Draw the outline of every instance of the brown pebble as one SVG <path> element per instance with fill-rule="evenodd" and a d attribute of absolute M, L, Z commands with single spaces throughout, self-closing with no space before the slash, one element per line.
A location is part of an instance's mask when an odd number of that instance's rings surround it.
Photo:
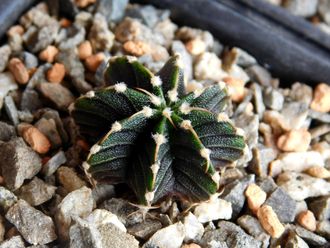
<path fill-rule="evenodd" d="M 48 46 L 43 50 L 39 53 L 39 59 L 43 61 L 45 61 L 49 63 L 53 63 L 56 55 L 57 55 L 59 51 L 55 46 L 50 45 Z"/>
<path fill-rule="evenodd" d="M 320 83 L 322 84 L 318 84 L 314 91 L 314 95 L 312 103 L 310 104 L 310 108 L 316 111 L 321 112 L 329 112 L 330 110 L 330 86 L 324 83 Z"/>
<path fill-rule="evenodd" d="M 96 0 L 75 0 L 75 3 L 78 7 L 83 8 L 84 8 L 91 4 L 96 2 Z"/>
<path fill-rule="evenodd" d="M 16 81 L 20 84 L 26 84 L 29 80 L 29 73 L 23 62 L 20 59 L 16 58 L 12 58 L 9 62 L 8 68 L 13 75 Z"/>
<path fill-rule="evenodd" d="M 11 228 L 7 231 L 5 235 L 5 239 L 9 239 L 15 236 L 20 235 L 20 234 L 16 228 L 17 227 L 13 227 Z"/>
<path fill-rule="evenodd" d="M 123 48 L 125 51 L 126 52 L 131 55 L 138 56 L 138 57 L 151 52 L 151 48 L 150 47 L 146 42 L 140 41 L 128 41 L 124 43 Z"/>
<path fill-rule="evenodd" d="M 189 244 L 185 244 L 180 247 L 182 248 L 201 248 L 201 246 L 197 244 L 193 243 Z"/>
<path fill-rule="evenodd" d="M 316 229 L 316 220 L 314 215 L 312 211 L 307 210 L 299 213 L 297 217 L 297 222 L 303 227 L 310 231 L 314 232 Z"/>
<path fill-rule="evenodd" d="M 245 195 L 247 198 L 249 208 L 256 214 L 261 205 L 265 202 L 267 195 L 259 186 L 255 184 L 252 184 L 248 186 L 245 191 Z"/>
<path fill-rule="evenodd" d="M 65 72 L 65 67 L 64 65 L 59 63 L 55 63 L 47 72 L 47 80 L 50 82 L 54 83 L 58 83 L 62 82 L 63 79 L 65 75 L 66 71 Z"/>
<path fill-rule="evenodd" d="M 83 42 L 78 46 L 78 53 L 79 57 L 81 60 L 85 60 L 87 58 L 92 55 L 92 45 L 91 45 L 90 41 L 87 40 Z"/>
<path fill-rule="evenodd" d="M 65 166 L 61 166 L 56 172 L 57 177 L 59 182 L 68 192 L 72 192 L 73 191 L 81 188 L 81 187 L 86 185 L 85 181 L 84 181 L 79 177 L 74 169 Z"/>
<path fill-rule="evenodd" d="M 189 53 L 193 55 L 198 55 L 206 51 L 206 46 L 205 42 L 198 38 L 194 38 L 196 39 L 189 40 L 185 45 L 186 48 Z"/>
<path fill-rule="evenodd" d="M 277 141 L 277 147 L 283 151 L 290 152 L 303 152 L 308 150 L 311 140 L 311 135 L 307 130 L 303 129 L 299 129 L 297 130 L 292 130 L 280 136 Z"/>
<path fill-rule="evenodd" d="M 0 177 L 0 185 L 3 185 L 4 183 L 4 179 L 1 175 Z"/>
<path fill-rule="evenodd" d="M 65 18 L 61 18 L 59 22 L 61 27 L 66 28 L 70 26 L 71 26 L 72 23 L 69 19 Z"/>
<path fill-rule="evenodd" d="M 87 69 L 93 72 L 96 72 L 97 69 L 102 62 L 105 58 L 105 57 L 104 53 L 100 52 L 98 53 L 90 56 L 86 58 L 85 63 L 85 67 L 86 65 Z"/>
<path fill-rule="evenodd" d="M 306 173 L 313 177 L 325 179 L 330 178 L 330 171 L 323 167 L 319 166 L 313 166 L 304 171 L 306 172 L 304 173 Z"/>
<path fill-rule="evenodd" d="M 78 139 L 80 140 L 77 140 L 77 145 L 82 148 L 82 150 L 86 151 L 86 152 L 90 150 L 90 147 L 86 141 L 82 139 Z"/>
<path fill-rule="evenodd" d="M 257 216 L 262 226 L 266 231 L 269 234 L 274 238 L 278 238 L 281 236 L 285 229 L 283 225 L 282 225 L 272 207 L 267 205 L 262 205 L 259 209 L 257 213 Z"/>
<path fill-rule="evenodd" d="M 244 99 L 246 91 L 245 90 L 244 86 L 245 84 L 243 80 L 231 77 L 226 77 L 222 80 L 228 85 L 229 92 L 230 98 L 231 96 L 232 101 L 236 102 L 240 102 Z"/>
<path fill-rule="evenodd" d="M 21 135 L 27 144 L 28 143 L 31 147 L 32 149 L 40 154 L 44 154 L 48 152 L 49 151 L 51 146 L 50 142 L 46 136 L 37 129 L 37 128 L 30 124 L 24 123 L 22 123 L 18 125 L 18 131 Z"/>
<path fill-rule="evenodd" d="M 7 34 L 10 38 L 10 36 L 14 36 L 15 34 L 19 34 L 21 37 L 24 33 L 24 28 L 20 25 L 16 25 L 12 26 L 7 32 Z"/>

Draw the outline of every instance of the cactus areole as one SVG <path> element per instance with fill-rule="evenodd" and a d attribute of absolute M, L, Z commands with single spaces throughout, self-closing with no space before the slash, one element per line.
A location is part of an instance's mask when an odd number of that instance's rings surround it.
<path fill-rule="evenodd" d="M 208 200 L 218 190 L 220 177 L 217 170 L 220 164 L 237 160 L 243 153 L 245 146 L 244 139 L 222 112 L 228 98 L 225 86 L 221 83 L 214 85 L 185 94 L 185 88 L 182 62 L 178 54 L 169 59 L 160 71 L 155 75 L 142 65 L 133 57 L 128 56 L 111 58 L 104 73 L 104 80 L 108 87 L 94 91 L 89 92 L 77 100 L 70 109 L 71 113 L 80 129 L 80 133 L 93 137 L 102 137 L 91 149 L 84 166 L 87 171 L 96 182 L 119 183 L 127 183 L 135 193 L 139 204 L 150 206 L 162 198 L 169 195 L 175 195 L 193 202 Z"/>

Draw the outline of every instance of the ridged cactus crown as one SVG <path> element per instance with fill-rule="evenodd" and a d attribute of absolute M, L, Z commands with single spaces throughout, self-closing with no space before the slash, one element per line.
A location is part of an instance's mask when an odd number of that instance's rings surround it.
<path fill-rule="evenodd" d="M 192 202 L 197 202 L 209 199 L 218 190 L 220 177 L 217 168 L 221 163 L 235 161 L 242 155 L 245 144 L 244 139 L 222 112 L 228 98 L 226 88 L 221 83 L 185 94 L 183 67 L 179 54 L 169 59 L 160 71 L 155 75 L 142 65 L 133 57 L 125 56 L 111 58 L 104 73 L 104 80 L 109 87 L 89 92 L 74 103 L 71 113 L 80 129 L 80 133 L 95 137 L 102 137 L 91 149 L 84 165 L 89 173 L 97 182 L 120 183 L 127 183 L 135 193 L 139 204 L 149 206 L 165 196 L 174 195 L 184 198 Z"/>

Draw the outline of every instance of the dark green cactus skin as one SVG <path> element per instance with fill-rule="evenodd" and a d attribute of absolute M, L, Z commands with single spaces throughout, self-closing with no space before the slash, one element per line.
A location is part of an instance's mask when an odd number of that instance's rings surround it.
<path fill-rule="evenodd" d="M 133 57 L 115 57 L 110 60 L 107 68 L 104 73 L 104 78 L 109 87 L 88 93 L 84 96 L 78 98 L 71 109 L 71 113 L 80 129 L 81 133 L 94 137 L 104 135 L 92 148 L 85 164 L 89 173 L 97 182 L 120 183 L 127 183 L 135 193 L 139 204 L 150 205 L 168 195 L 176 195 L 192 202 L 197 202 L 206 200 L 218 190 L 219 176 L 215 166 L 222 162 L 232 162 L 238 159 L 243 153 L 245 146 L 244 138 L 238 134 L 234 126 L 218 112 L 223 111 L 227 98 L 227 92 L 223 84 L 218 84 L 185 95 L 184 77 L 179 55 L 174 55 L 155 76 Z"/>

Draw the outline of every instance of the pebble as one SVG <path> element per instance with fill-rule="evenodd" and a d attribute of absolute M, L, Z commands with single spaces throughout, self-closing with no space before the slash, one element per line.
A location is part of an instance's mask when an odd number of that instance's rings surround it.
<path fill-rule="evenodd" d="M 226 201 L 231 203 L 233 211 L 232 216 L 234 218 L 236 218 L 241 211 L 243 207 L 245 201 L 245 197 L 244 192 L 246 189 L 248 185 L 252 184 L 255 180 L 254 175 L 248 175 L 248 176 L 244 178 L 239 180 L 235 180 L 235 181 L 226 185 L 223 192 L 220 197 Z"/>
<path fill-rule="evenodd" d="M 0 186 L 0 205 L 1 209 L 3 212 L 7 212 L 8 209 L 17 202 L 18 199 L 17 198 L 14 193 L 13 193 L 4 187 Z"/>
<path fill-rule="evenodd" d="M 198 246 L 200 245 L 193 243 L 189 243 L 191 244 L 185 244 L 182 246 L 180 247 L 183 248 L 201 248 L 201 246 Z"/>
<path fill-rule="evenodd" d="M 178 27 L 178 26 L 169 19 L 165 19 L 165 20 L 158 22 L 155 27 L 154 30 L 158 30 L 156 31 L 161 34 L 165 40 L 165 47 L 169 47 L 172 45 L 173 48 L 173 44 L 178 41 L 183 44 L 181 41 L 173 39 L 175 38 L 175 33 Z M 187 53 L 190 57 L 190 55 L 187 51 Z M 184 49 L 186 50 L 185 46 Z"/>
<path fill-rule="evenodd" d="M 246 91 L 244 87 L 245 84 L 243 80 L 231 77 L 226 77 L 222 79 L 228 86 L 229 93 L 230 97 L 233 102 L 241 102 L 244 98 L 246 94 Z"/>
<path fill-rule="evenodd" d="M 302 173 L 292 172 L 284 172 L 278 176 L 277 180 L 277 184 L 281 186 L 288 194 L 291 198 L 297 201 L 301 201 L 309 197 L 313 197 L 322 196 L 326 195 L 330 193 L 330 183 L 322 179 L 312 177 L 308 175 Z"/>
<path fill-rule="evenodd" d="M 244 112 L 234 118 L 235 125 L 239 128 L 243 129 L 248 147 L 251 148 L 256 147 L 258 143 L 259 132 L 258 131 L 259 123 L 259 119 L 258 115 L 250 113 Z"/>
<path fill-rule="evenodd" d="M 215 220 L 222 219 L 229 220 L 232 216 L 232 211 L 233 213 L 232 204 L 231 202 L 222 199 L 216 198 L 216 196 L 212 198 L 209 201 L 200 203 L 194 210 L 194 214 L 197 218 L 199 222 L 204 223 Z"/>
<path fill-rule="evenodd" d="M 14 101 L 12 97 L 12 96 L 9 95 L 4 98 L 4 107 L 7 115 L 11 122 L 16 126 L 19 122 L 18 112 Z"/>
<path fill-rule="evenodd" d="M 293 226 L 292 224 L 291 228 L 296 232 L 296 234 L 309 244 L 309 245 L 314 246 L 323 246 L 327 244 L 327 240 L 325 238 L 318 235 L 302 227 L 298 226 Z"/>
<path fill-rule="evenodd" d="M 47 72 L 47 80 L 52 83 L 61 83 L 64 78 L 64 77 L 66 73 L 64 65 L 59 63 L 55 63 Z"/>
<path fill-rule="evenodd" d="M 47 163 L 43 165 L 42 169 L 42 173 L 47 177 L 51 176 L 59 167 L 67 161 L 65 154 L 63 151 L 59 151 L 47 161 Z"/>
<path fill-rule="evenodd" d="M 262 242 L 262 246 L 263 248 L 267 248 L 269 244 L 270 237 L 265 231 L 258 220 L 254 217 L 249 215 L 243 215 L 237 219 L 237 223 L 250 235 L 254 237 L 255 239 L 260 241 Z"/>
<path fill-rule="evenodd" d="M 318 0 L 286 0 L 288 1 L 284 1 L 284 6 L 288 11 L 294 15 L 305 17 L 309 17 L 314 15 L 315 14 L 317 10 Z"/>
<path fill-rule="evenodd" d="M 53 63 L 57 54 L 59 53 L 59 51 L 55 46 L 51 45 L 49 45 L 43 50 L 39 53 L 39 59 L 46 62 L 51 63 Z"/>
<path fill-rule="evenodd" d="M 93 52 L 91 43 L 89 43 L 91 42 L 87 40 L 83 42 L 78 46 L 78 55 L 81 60 L 85 60 L 87 57 L 91 56 Z"/>
<path fill-rule="evenodd" d="M 322 84 L 318 84 L 314 91 L 314 94 L 313 99 L 310 105 L 310 107 L 312 110 L 320 112 L 325 113 L 330 111 L 330 86 L 324 83 L 320 83 Z"/>
<path fill-rule="evenodd" d="M 17 126 L 18 132 L 21 136 L 22 136 L 25 141 L 25 142 L 29 144 L 33 150 L 40 154 L 44 154 L 48 152 L 50 150 L 51 144 L 47 137 L 35 127 L 33 125 L 25 123 L 21 123 Z"/>
<path fill-rule="evenodd" d="M 125 14 L 130 17 L 137 19 L 140 19 L 142 23 L 143 23 L 149 27 L 152 28 L 160 21 L 165 19 L 169 17 L 169 11 L 167 10 L 160 10 L 151 5 L 147 5 L 143 6 L 131 6 L 127 9 Z"/>
<path fill-rule="evenodd" d="M 185 226 L 185 233 L 184 242 L 188 243 L 193 241 L 198 242 L 201 238 L 204 232 L 204 227 L 196 216 L 190 212 L 185 216 L 183 220 L 184 228 Z"/>
<path fill-rule="evenodd" d="M 25 65 L 29 72 L 30 74 L 32 69 L 33 70 L 38 67 L 38 58 L 33 54 L 25 51 L 20 57 L 22 57 L 22 61 L 23 60 Z"/>
<path fill-rule="evenodd" d="M 205 52 L 206 50 L 206 46 L 205 42 L 198 37 L 197 37 L 193 39 L 192 39 L 185 43 L 185 46 L 188 52 L 192 55 L 196 56 L 201 54 Z"/>
<path fill-rule="evenodd" d="M 92 72 L 96 72 L 98 68 L 105 59 L 105 54 L 101 52 L 98 53 L 90 56 L 85 59 L 85 64 L 86 68 Z"/>
<path fill-rule="evenodd" d="M 268 86 L 272 86 L 272 78 L 270 74 L 266 69 L 261 66 L 256 64 L 257 65 L 253 65 L 247 68 L 246 71 L 249 76 L 251 80 L 256 82 L 263 86 L 267 87 Z"/>
<path fill-rule="evenodd" d="M 221 66 L 221 61 L 217 56 L 216 54 L 208 52 L 205 52 L 196 58 L 196 60 L 194 64 L 194 75 L 197 80 L 206 80 L 221 81 L 224 77 L 228 76 L 226 72 L 222 71 Z"/>
<path fill-rule="evenodd" d="M 257 176 L 262 177 L 266 177 L 268 174 L 268 166 L 270 162 L 274 160 L 277 156 L 277 152 L 272 148 L 260 147 L 256 148 L 253 148 L 252 151 L 253 158 L 249 164 L 248 168 L 254 172 Z"/>
<path fill-rule="evenodd" d="M 322 236 L 328 239 L 330 239 L 330 221 L 326 220 L 322 221 L 317 222 L 317 227 L 316 232 Z"/>
<path fill-rule="evenodd" d="M 5 184 L 9 189 L 14 190 L 18 189 L 23 183 L 25 179 L 31 179 L 40 171 L 41 167 L 41 160 L 37 153 L 34 152 L 30 147 L 26 145 L 22 138 L 15 138 L 1 145 L 0 154 L 1 159 L 0 164 L 1 169 L 2 167 L 2 175 L 5 181 Z"/>
<path fill-rule="evenodd" d="M 116 22 L 120 21 L 123 17 L 125 13 L 126 6 L 127 6 L 129 1 L 127 0 L 99 0 L 96 8 L 96 12 L 103 14 L 107 19 L 107 22 L 113 21 Z"/>
<path fill-rule="evenodd" d="M 0 121 L 0 141 L 4 141 L 6 142 L 10 140 L 12 138 L 16 136 L 16 132 L 14 126 L 8 124 L 4 122 Z"/>
<path fill-rule="evenodd" d="M 325 23 L 330 24 L 330 5 L 328 1 L 326 0 L 319 0 L 318 8 L 318 12 L 321 16 Z"/>
<path fill-rule="evenodd" d="M 255 239 L 251 236 L 246 233 L 243 229 L 231 222 L 227 221 L 220 221 L 218 224 L 219 229 L 213 230 L 209 230 L 204 233 L 201 243 L 202 247 L 210 247 L 214 248 L 218 247 L 222 248 L 231 247 L 243 247 L 256 248 L 261 246 L 261 242 Z"/>
<path fill-rule="evenodd" d="M 306 210 L 308 211 L 304 211 L 300 212 L 298 216 L 297 217 L 297 222 L 303 227 L 310 231 L 314 232 L 316 229 L 316 220 L 314 215 L 312 211 Z"/>
<path fill-rule="evenodd" d="M 261 177 L 257 182 L 257 183 L 262 190 L 268 194 L 266 195 L 268 195 L 274 191 L 277 187 L 276 183 L 275 183 L 273 178 L 269 176 L 265 177 Z"/>
<path fill-rule="evenodd" d="M 263 93 L 263 97 L 265 105 L 270 109 L 279 111 L 282 109 L 284 102 L 284 98 L 283 94 L 279 91 L 271 87 L 267 87 L 264 91 Z"/>
<path fill-rule="evenodd" d="M 292 84 L 290 92 L 290 98 L 294 101 L 302 102 L 306 104 L 310 105 L 311 102 L 313 97 L 313 89 L 309 86 L 308 85 L 297 82 L 293 84 Z"/>
<path fill-rule="evenodd" d="M 20 59 L 16 58 L 11 58 L 8 64 L 8 67 L 10 71 L 13 75 L 15 79 L 18 83 L 23 85 L 27 83 L 29 80 L 29 74 L 27 69 L 24 64 Z"/>
<path fill-rule="evenodd" d="M 257 212 L 261 205 L 265 202 L 267 195 L 258 185 L 254 184 L 250 184 L 246 189 L 245 192 L 245 196 L 246 196 L 249 208 L 251 209 L 253 213 L 257 213 Z"/>
<path fill-rule="evenodd" d="M 323 197 L 322 197 L 311 200 L 309 204 L 308 203 L 309 208 L 314 214 L 317 219 L 321 221 L 324 220 L 326 220 L 330 218 L 330 196 L 325 196 Z"/>
<path fill-rule="evenodd" d="M 24 200 L 30 204 L 32 206 L 36 206 L 40 205 L 49 200 L 53 197 L 55 193 L 56 187 L 45 183 L 45 182 L 37 177 L 34 177 L 32 181 L 31 181 L 27 184 L 22 186 L 18 191 L 17 194 L 19 198 Z"/>
<path fill-rule="evenodd" d="M 153 247 L 180 248 L 185 236 L 185 229 L 184 225 L 180 222 L 176 223 L 161 229 L 156 232 L 143 246 L 143 248 Z"/>
<path fill-rule="evenodd" d="M 0 244 L 0 248 L 25 248 L 24 242 L 21 236 L 15 236 L 11 237 L 12 238 L 6 240 Z"/>
<path fill-rule="evenodd" d="M 127 231 L 126 228 L 122 222 L 120 222 L 120 221 L 116 215 L 106 210 L 102 209 L 95 209 L 91 214 L 86 217 L 86 220 L 90 223 L 92 223 L 98 226 L 109 224 L 111 224 L 115 226 L 122 231 L 125 232 Z"/>
<path fill-rule="evenodd" d="M 313 177 L 325 179 L 330 178 L 330 171 L 327 169 L 323 167 L 319 166 L 313 166 L 304 171 L 309 175 Z"/>
<path fill-rule="evenodd" d="M 278 217 L 274 211 L 271 206 L 265 205 L 263 205 L 263 206 L 259 208 L 257 215 L 260 222 L 263 227 L 272 238 L 277 238 L 281 236 L 285 229 L 284 227 L 279 220 Z"/>
<path fill-rule="evenodd" d="M 93 210 L 94 202 L 91 189 L 85 187 L 85 186 L 68 194 L 61 202 L 58 206 L 55 218 L 58 234 L 62 240 L 69 240 L 69 229 L 72 222 L 72 218 L 77 216 L 81 217 L 85 217 L 89 215 Z"/>
<path fill-rule="evenodd" d="M 51 64 L 47 63 L 38 67 L 36 71 L 35 71 L 31 77 L 31 78 L 27 86 L 28 89 L 33 89 L 39 84 L 47 81 L 45 75 L 46 75 L 46 71 L 51 67 Z"/>
<path fill-rule="evenodd" d="M 51 144 L 52 149 L 60 147 L 62 144 L 62 139 L 56 124 L 56 121 L 53 119 L 40 118 L 35 124 L 35 127 L 42 133 L 47 137 Z"/>
<path fill-rule="evenodd" d="M 61 50 L 70 49 L 74 49 L 83 41 L 84 41 L 86 35 L 86 31 L 84 27 L 75 23 L 75 24 L 66 29 L 66 35 L 65 39 L 60 41 L 59 48 Z"/>
<path fill-rule="evenodd" d="M 295 233 L 295 232 L 290 230 L 287 239 L 286 237 L 285 247 L 290 247 L 305 248 L 309 248 L 308 244 Z"/>
<path fill-rule="evenodd" d="M 96 51 L 106 51 L 110 50 L 113 45 L 114 40 L 115 36 L 114 35 L 108 28 L 106 17 L 99 13 L 96 13 L 93 20 L 93 23 L 88 35 L 88 38 L 95 52 Z"/>
<path fill-rule="evenodd" d="M 48 216 L 44 214 L 40 211 L 30 206 L 25 200 L 20 200 L 9 209 L 6 215 L 6 219 L 14 225 L 27 242 L 34 245 L 39 244 L 45 244 L 49 243 L 53 241 L 57 238 L 55 231 L 55 227 L 52 219 Z"/>
<path fill-rule="evenodd" d="M 304 152 L 308 150 L 311 140 L 311 134 L 305 129 L 301 129 L 297 130 L 292 130 L 280 136 L 277 141 L 277 147 L 283 151 L 288 152 Z"/>
<path fill-rule="evenodd" d="M 150 238 L 155 232 L 162 228 L 162 224 L 160 221 L 152 219 L 146 219 L 142 222 L 128 227 L 128 233 L 139 239 L 146 240 Z"/>
<path fill-rule="evenodd" d="M 8 61 L 11 53 L 11 49 L 9 45 L 4 45 L 0 47 L 0 57 L 2 58 L 0 62 L 0 72 L 3 72 L 7 66 Z"/>
<path fill-rule="evenodd" d="M 18 85 L 17 85 L 13 76 L 10 72 L 3 72 L 5 73 L 0 73 L 0 110 L 2 107 L 4 99 L 10 91 L 15 90 L 18 88 Z"/>
<path fill-rule="evenodd" d="M 237 47 L 234 47 L 236 54 L 236 61 L 237 65 L 244 67 L 248 67 L 257 64 L 257 62 L 255 58 L 245 51 Z"/>
<path fill-rule="evenodd" d="M 57 178 L 60 184 L 69 192 L 71 192 L 81 188 L 86 185 L 85 181 L 82 180 L 77 174 L 74 169 L 64 166 L 59 167 L 56 172 Z"/>
<path fill-rule="evenodd" d="M 66 111 L 68 110 L 68 106 L 74 101 L 74 97 L 71 92 L 65 87 L 60 84 L 46 83 L 41 83 L 37 87 L 41 94 L 52 103 L 60 110 Z"/>

